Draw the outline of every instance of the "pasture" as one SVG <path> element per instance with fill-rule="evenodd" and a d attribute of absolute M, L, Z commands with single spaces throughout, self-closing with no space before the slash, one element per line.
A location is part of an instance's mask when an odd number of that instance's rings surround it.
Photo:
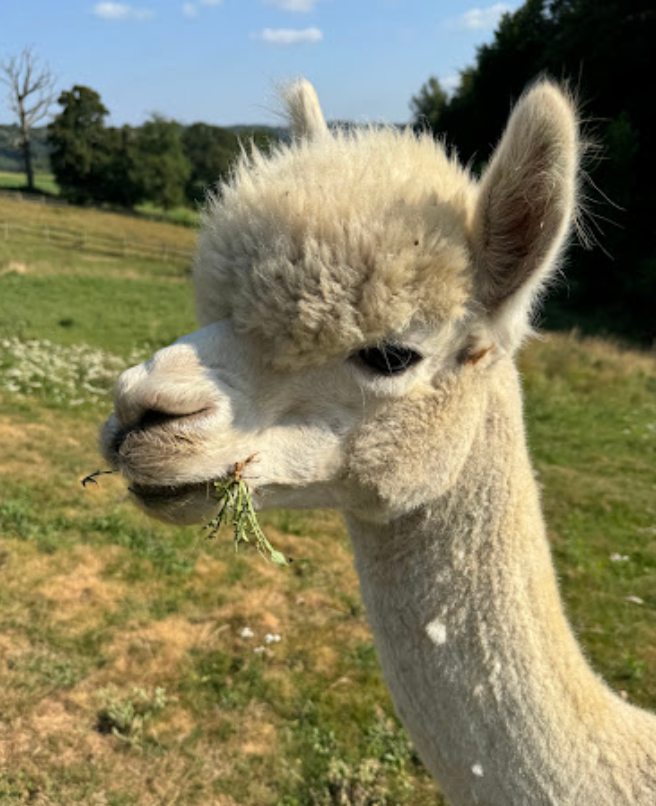
<path fill-rule="evenodd" d="M 397 721 L 379 671 L 359 593 L 347 537 L 339 516 L 329 512 L 275 512 L 262 517 L 274 545 L 296 560 L 289 570 L 278 568 L 247 552 L 234 556 L 229 533 L 209 542 L 201 527 L 173 528 L 150 522 L 129 504 L 123 482 L 111 475 L 84 489 L 79 480 L 102 465 L 96 449 L 97 430 L 111 409 L 110 385 L 120 370 L 195 327 L 188 266 L 66 251 L 52 245 L 0 238 L 0 803 L 102 806 L 194 806 L 424 806 L 442 802 Z M 522 355 L 529 439 L 539 478 L 567 612 L 591 662 L 611 686 L 636 703 L 656 710 L 656 356 L 570 335 L 532 342 Z M 193 230 L 94 211 L 1 200 L 0 219 L 43 221 L 43 216 L 95 233 L 126 232 L 140 240 L 192 245 Z"/>
<path fill-rule="evenodd" d="M 191 228 L 197 227 L 198 222 L 198 211 L 189 207 L 179 207 L 168 210 L 164 210 L 149 202 L 145 202 L 136 206 L 134 213 L 138 217 L 154 221 L 162 221 Z M 52 173 L 36 173 L 34 179 L 37 193 L 33 198 L 34 203 L 41 201 L 45 204 L 47 200 L 42 196 L 52 197 L 56 200 L 60 193 L 60 189 Z M 0 171 L 0 191 L 15 191 L 20 191 L 25 195 L 27 187 L 25 174 L 5 171 Z M 180 238 L 183 243 L 185 239 L 182 234 Z M 121 218 L 126 219 L 125 214 Z"/>

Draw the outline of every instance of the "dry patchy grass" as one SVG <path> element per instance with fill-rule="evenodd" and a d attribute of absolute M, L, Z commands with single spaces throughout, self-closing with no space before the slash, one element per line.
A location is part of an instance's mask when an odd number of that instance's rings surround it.
<path fill-rule="evenodd" d="M 164 244 L 192 249 L 195 243 L 196 233 L 193 229 L 164 222 L 150 221 L 134 216 L 88 208 L 69 206 L 58 206 L 29 201 L 18 201 L 0 196 L 0 222 L 45 226 L 60 227 L 139 242 Z M 3 231 L 0 227 L 0 239 Z"/>

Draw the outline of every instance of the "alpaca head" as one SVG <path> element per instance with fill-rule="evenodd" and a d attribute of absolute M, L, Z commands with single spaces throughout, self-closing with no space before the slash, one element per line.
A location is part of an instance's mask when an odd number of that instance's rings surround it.
<path fill-rule="evenodd" d="M 312 86 L 301 80 L 286 96 L 294 139 L 267 156 L 258 154 L 242 159 L 232 178 L 205 209 L 194 270 L 198 315 L 205 327 L 155 354 L 151 360 L 121 375 L 114 410 L 101 439 L 106 457 L 128 477 L 136 499 L 150 514 L 179 523 L 207 519 L 215 507 L 210 485 L 251 454 L 258 454 L 247 469 L 260 507 L 327 506 L 358 510 L 361 515 L 391 517 L 447 489 L 457 476 L 483 412 L 487 385 L 528 332 L 531 306 L 553 271 L 574 214 L 578 146 L 576 120 L 570 101 L 551 83 L 539 83 L 521 99 L 479 184 L 429 136 L 383 128 L 329 132 Z"/>

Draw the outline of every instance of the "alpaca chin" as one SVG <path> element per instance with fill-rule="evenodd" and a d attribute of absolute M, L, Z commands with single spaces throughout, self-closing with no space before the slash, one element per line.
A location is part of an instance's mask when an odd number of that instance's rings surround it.
<path fill-rule="evenodd" d="M 213 484 L 209 481 L 200 484 L 179 486 L 148 487 L 136 485 L 130 488 L 131 497 L 138 507 L 149 516 L 166 523 L 178 525 L 187 525 L 208 522 L 216 512 L 218 504 Z"/>

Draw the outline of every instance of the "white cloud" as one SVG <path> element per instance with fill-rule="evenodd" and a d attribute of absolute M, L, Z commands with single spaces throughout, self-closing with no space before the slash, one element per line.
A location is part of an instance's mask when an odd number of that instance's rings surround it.
<path fill-rule="evenodd" d="M 132 20 L 143 21 L 153 18 L 155 15 L 152 10 L 143 8 L 136 8 L 123 3 L 107 1 L 98 3 L 94 6 L 93 12 L 95 15 L 104 19 L 115 20 Z"/>
<path fill-rule="evenodd" d="M 313 11 L 319 0 L 264 0 L 265 4 L 274 6 L 284 11 L 306 13 Z"/>
<path fill-rule="evenodd" d="M 222 4 L 223 0 L 197 0 L 197 2 L 185 2 L 182 6 L 182 11 L 183 15 L 191 19 L 198 17 L 202 6 L 209 7 L 217 7 Z"/>
<path fill-rule="evenodd" d="M 482 8 L 473 8 L 456 18 L 449 20 L 447 23 L 450 28 L 457 30 L 490 30 L 495 29 L 503 14 L 512 10 L 511 6 L 504 3 L 496 3 L 494 5 Z"/>
<path fill-rule="evenodd" d="M 314 27 L 310 27 L 305 29 L 275 29 L 265 28 L 257 37 L 264 41 L 271 44 L 287 46 L 305 43 L 315 43 L 323 40 L 323 32 L 318 28 Z"/>
<path fill-rule="evenodd" d="M 182 6 L 182 11 L 183 15 L 191 19 L 198 17 L 200 10 L 199 6 L 212 7 L 217 7 L 221 5 L 224 0 L 197 0 L 197 2 L 185 2 Z"/>

